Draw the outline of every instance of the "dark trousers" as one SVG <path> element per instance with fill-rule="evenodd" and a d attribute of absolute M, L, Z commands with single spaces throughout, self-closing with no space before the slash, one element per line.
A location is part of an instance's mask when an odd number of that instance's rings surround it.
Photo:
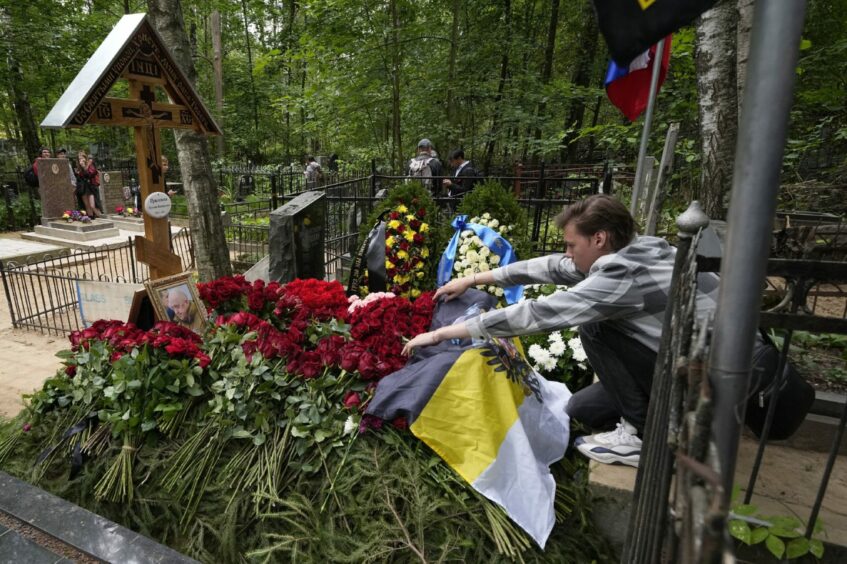
<path fill-rule="evenodd" d="M 569 416 L 593 428 L 603 428 L 611 426 L 622 416 L 641 433 L 644 429 L 657 353 L 634 339 L 623 334 L 607 321 L 582 325 L 579 330 L 581 341 L 589 361 L 600 381 L 574 394 L 571 398 L 567 409 Z"/>

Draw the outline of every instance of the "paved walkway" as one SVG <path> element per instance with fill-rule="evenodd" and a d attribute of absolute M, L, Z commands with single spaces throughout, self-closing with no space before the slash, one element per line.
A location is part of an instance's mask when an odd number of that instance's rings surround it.
<path fill-rule="evenodd" d="M 27 257 L 40 257 L 49 254 L 55 255 L 66 251 L 65 247 L 60 245 L 29 241 L 15 237 L 8 236 L 0 238 L 0 261 L 4 262 L 23 260 Z"/>

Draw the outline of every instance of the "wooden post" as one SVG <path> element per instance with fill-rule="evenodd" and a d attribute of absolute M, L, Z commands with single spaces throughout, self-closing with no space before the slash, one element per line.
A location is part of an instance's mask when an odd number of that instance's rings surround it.
<path fill-rule="evenodd" d="M 144 212 L 145 235 L 135 239 L 138 260 L 149 264 L 151 280 L 177 274 L 182 271 L 181 259 L 170 250 L 170 242 L 169 223 L 167 218 L 154 218 Z M 161 146 L 159 129 L 152 117 L 147 124 L 134 127 L 137 166 L 142 204 L 152 192 L 164 192 L 164 179 L 161 168 Z M 150 86 L 137 80 L 129 80 L 130 97 L 141 100 L 152 109 L 153 91 Z"/>

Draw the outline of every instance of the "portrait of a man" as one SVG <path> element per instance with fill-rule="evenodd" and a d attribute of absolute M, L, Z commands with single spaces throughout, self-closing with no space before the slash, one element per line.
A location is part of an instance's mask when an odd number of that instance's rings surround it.
<path fill-rule="evenodd" d="M 202 332 L 205 324 L 203 315 L 194 300 L 191 292 L 187 284 L 181 284 L 176 286 L 160 291 L 160 295 L 161 303 L 165 306 L 165 310 L 168 320 L 183 326 L 199 333 Z"/>

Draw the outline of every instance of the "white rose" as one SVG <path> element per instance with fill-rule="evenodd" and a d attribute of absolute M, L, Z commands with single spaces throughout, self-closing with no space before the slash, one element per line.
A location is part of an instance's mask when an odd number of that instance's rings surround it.
<path fill-rule="evenodd" d="M 499 264 L 501 259 L 498 255 L 494 254 L 492 254 L 489 258 L 489 262 L 494 265 L 498 265 Z"/>
<path fill-rule="evenodd" d="M 493 219 L 489 222 L 488 226 L 493 229 L 497 228 L 499 226 L 499 222 L 497 219 Z"/>
<path fill-rule="evenodd" d="M 480 272 L 486 272 L 490 270 L 490 268 L 488 264 L 484 262 L 482 262 L 478 264 L 478 268 Z"/>
<path fill-rule="evenodd" d="M 482 216 L 483 219 L 491 219 L 491 218 L 490 214 L 486 212 Z"/>
<path fill-rule="evenodd" d="M 484 246 L 480 249 L 479 254 L 481 257 L 485 257 L 490 256 L 491 252 L 489 248 Z"/>
<path fill-rule="evenodd" d="M 484 245 L 482 241 L 478 236 L 474 235 L 472 238 L 472 243 L 478 246 L 479 247 L 483 247 Z"/>
<path fill-rule="evenodd" d="M 470 237 L 475 233 L 471 230 L 464 230 L 463 232 L 462 230 L 461 236 L 462 238 L 466 238 Z"/>
<path fill-rule="evenodd" d="M 463 275 L 463 276 L 468 277 L 473 276 L 474 273 L 473 269 L 469 268 L 468 268 L 464 270 Z"/>
<path fill-rule="evenodd" d="M 503 288 L 497 287 L 495 291 L 495 295 L 499 297 L 501 297 L 504 295 L 504 291 Z"/>
<path fill-rule="evenodd" d="M 479 257 L 479 255 L 477 251 L 473 250 L 469 250 L 466 254 L 465 256 L 466 260 L 470 262 L 474 262 L 478 261 Z"/>

